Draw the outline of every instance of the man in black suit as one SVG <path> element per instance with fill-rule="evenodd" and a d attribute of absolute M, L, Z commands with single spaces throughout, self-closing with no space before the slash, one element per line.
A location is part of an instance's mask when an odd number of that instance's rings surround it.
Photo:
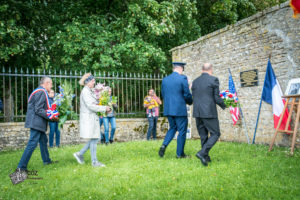
<path fill-rule="evenodd" d="M 202 148 L 196 155 L 200 160 L 204 166 L 207 166 L 207 163 L 211 161 L 209 156 L 209 152 L 214 145 L 217 141 L 220 136 L 220 131 L 216 103 L 223 109 L 227 108 L 223 101 L 219 95 L 219 81 L 217 77 L 212 76 L 213 69 L 211 63 L 205 63 L 202 68 L 202 72 L 201 76 L 194 80 L 192 84 L 192 93 L 194 101 L 193 110 L 193 117 L 195 118 L 196 122 L 197 129 L 201 139 L 201 144 Z M 210 132 L 210 137 L 208 137 L 208 132 Z"/>

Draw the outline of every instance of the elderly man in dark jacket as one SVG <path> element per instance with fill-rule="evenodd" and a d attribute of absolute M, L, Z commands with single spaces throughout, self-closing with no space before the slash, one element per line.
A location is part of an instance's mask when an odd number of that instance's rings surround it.
<path fill-rule="evenodd" d="M 194 101 L 193 112 L 193 116 L 196 120 L 197 129 L 201 139 L 201 143 L 202 149 L 196 155 L 201 161 L 204 166 L 207 166 L 207 162 L 211 161 L 209 154 L 209 152 L 214 145 L 217 141 L 220 136 L 220 130 L 219 126 L 218 115 L 216 105 L 219 105 L 223 109 L 227 108 L 225 104 L 219 95 L 219 81 L 217 77 L 212 76 L 212 65 L 209 63 L 205 63 L 202 68 L 202 74 L 198 78 L 193 81 L 192 86 L 192 93 Z M 208 132 L 210 132 L 210 137 L 208 137 Z"/>
<path fill-rule="evenodd" d="M 47 111 L 51 106 L 48 98 L 48 94 L 52 87 L 52 82 L 51 78 L 47 77 L 43 77 L 40 82 L 40 87 L 39 87 L 33 91 L 28 100 L 28 105 L 27 109 L 25 127 L 30 129 L 30 137 L 27 145 L 22 156 L 15 173 L 22 173 L 27 172 L 27 166 L 33 152 L 37 146 L 39 142 L 40 146 L 41 155 L 44 165 L 52 164 L 54 162 L 50 159 L 47 144 L 47 140 L 48 142 L 47 136 L 45 133 L 47 129 L 47 122 L 48 120 Z"/>

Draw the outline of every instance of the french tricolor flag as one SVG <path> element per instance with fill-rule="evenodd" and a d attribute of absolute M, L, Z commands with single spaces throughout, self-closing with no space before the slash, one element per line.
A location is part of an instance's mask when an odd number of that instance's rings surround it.
<path fill-rule="evenodd" d="M 276 130 L 281 114 L 283 113 L 284 115 L 281 125 L 279 129 L 284 131 L 287 122 L 288 116 L 288 109 L 286 109 L 284 113 L 283 112 L 284 107 L 285 101 L 282 97 L 283 94 L 278 81 L 272 68 L 270 60 L 268 62 L 265 78 L 262 95 L 262 100 L 272 105 L 273 110 L 274 122 L 274 127 Z"/>

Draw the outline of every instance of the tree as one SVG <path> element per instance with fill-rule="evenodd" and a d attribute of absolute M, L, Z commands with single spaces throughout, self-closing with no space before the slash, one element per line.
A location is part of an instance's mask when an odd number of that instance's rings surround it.
<path fill-rule="evenodd" d="M 187 0 L 158 1 L 152 0 L 139 0 L 120 1 L 108 0 L 97 1 L 85 0 L 73 1 L 69 0 L 63 1 L 31 1 L 27 3 L 17 1 L 7 0 L 2 8 L 1 19 L 8 23 L 10 18 L 14 18 L 12 26 L 21 35 L 17 37 L 11 37 L 7 27 L 1 28 L 1 35 L 6 36 L 1 38 L 2 46 L 6 48 L 0 55 L 1 62 L 6 66 L 25 66 L 33 68 L 42 67 L 60 69 L 78 69 L 116 71 L 165 72 L 171 69 L 169 49 L 173 47 L 197 38 L 200 30 L 194 17 L 197 11 L 194 3 Z M 11 11 L 18 13 L 18 18 L 10 15 Z M 15 49 L 12 43 L 16 44 Z M 17 57 L 16 61 L 13 56 Z"/>
<path fill-rule="evenodd" d="M 193 17 L 196 13 L 196 9 L 195 4 L 187 0 L 158 1 L 152 0 L 144 1 L 110 1 L 105 6 L 97 4 L 91 7 L 89 2 L 84 1 L 88 7 L 94 9 L 86 10 L 89 14 L 80 18 L 75 18 L 70 22 L 63 24 L 62 28 L 55 36 L 51 38 L 51 49 L 55 49 L 52 63 L 59 67 L 60 63 L 67 68 L 79 68 L 108 70 L 112 71 L 151 72 L 163 72 L 170 71 L 170 48 L 196 38 L 200 29 Z M 105 7 L 105 12 L 99 11 Z M 61 58 L 58 54 L 64 55 Z M 99 9 L 94 8 L 99 5 Z"/>
<path fill-rule="evenodd" d="M 31 69 L 54 69 L 73 70 L 77 69 L 110 71 L 119 72 L 159 72 L 163 73 L 171 71 L 171 55 L 169 50 L 174 47 L 196 39 L 204 35 L 238 21 L 253 14 L 257 11 L 279 3 L 284 0 L 267 0 L 262 2 L 257 0 L 213 0 L 209 1 L 197 0 L 129 0 L 124 1 L 110 0 L 41 0 L 37 1 L 3 0 L 0 9 L 0 64 L 5 67 L 27 67 Z"/>
<path fill-rule="evenodd" d="M 261 11 L 269 7 L 285 2 L 287 0 L 263 0 L 265 1 L 257 0 L 213 0 L 209 1 L 197 0 L 197 9 L 198 13 L 196 17 L 198 24 L 201 28 L 201 35 L 205 35 L 212 32 L 222 28 L 228 25 L 236 23 L 238 21 L 248 17 L 254 14 L 259 11 Z"/>
<path fill-rule="evenodd" d="M 209 33 L 222 28 L 227 25 L 232 24 L 255 13 L 256 11 L 255 7 L 254 7 L 253 3 L 248 0 L 219 0 L 207 1 L 197 0 L 197 6 L 198 12 L 197 19 L 198 23 L 202 29 L 200 34 L 205 35 Z"/>
<path fill-rule="evenodd" d="M 8 65 L 18 62 L 19 57 L 21 57 L 32 44 L 34 40 L 34 36 L 32 32 L 23 24 L 21 20 L 22 16 L 21 10 L 25 8 L 19 3 L 13 3 L 13 1 L 10 5 L 6 4 L 2 4 L 0 7 L 0 46 L 1 48 L 0 53 L 0 57 L 1 63 L 5 63 Z"/>

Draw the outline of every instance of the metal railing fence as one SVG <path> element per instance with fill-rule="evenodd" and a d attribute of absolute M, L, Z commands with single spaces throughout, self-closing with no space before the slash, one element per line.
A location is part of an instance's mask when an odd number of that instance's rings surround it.
<path fill-rule="evenodd" d="M 67 81 L 71 83 L 73 87 L 76 96 L 73 102 L 73 108 L 77 114 L 79 111 L 79 102 L 80 92 L 82 88 L 78 82 L 85 72 L 80 70 L 68 71 L 70 72 L 59 70 L 60 71 L 52 70 L 43 71 L 39 70 L 31 70 L 20 68 L 13 68 L 6 69 L 3 67 L 0 76 L 0 98 L 3 103 L 3 110 L 0 114 L 0 122 L 17 121 L 24 121 L 25 119 L 27 107 L 27 100 L 32 91 L 39 86 L 40 78 L 45 75 L 50 76 L 53 81 L 53 89 L 58 92 L 58 86 Z M 145 110 L 143 106 L 143 99 L 147 94 L 149 89 L 152 88 L 156 91 L 156 93 L 160 98 L 161 82 L 164 75 L 156 74 L 132 73 L 113 73 L 107 72 L 96 71 L 92 72 L 95 77 L 97 83 L 104 83 L 109 86 L 112 86 L 112 95 L 118 97 L 118 104 L 117 117 L 127 118 L 138 117 L 145 117 Z"/>

